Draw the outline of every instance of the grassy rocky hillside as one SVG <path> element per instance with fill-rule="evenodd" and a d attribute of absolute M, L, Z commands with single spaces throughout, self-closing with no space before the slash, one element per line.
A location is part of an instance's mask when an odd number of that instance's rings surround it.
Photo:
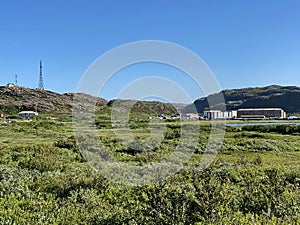
<path fill-rule="evenodd" d="M 37 109 L 38 112 L 57 112 L 64 113 L 71 112 L 73 103 L 74 94 L 72 93 L 61 94 L 50 91 L 45 90 L 43 91 L 20 87 L 12 87 L 0 86 L 0 111 L 7 113 L 15 113 L 19 111 L 28 110 L 33 110 Z M 104 99 L 90 96 L 86 95 L 88 98 L 96 100 L 98 104 L 103 105 L 107 104 L 107 101 Z M 80 95 L 85 95 L 84 93 Z"/>
<path fill-rule="evenodd" d="M 14 114 L 20 111 L 27 110 L 34 110 L 37 108 L 37 112 L 48 113 L 48 112 L 55 113 L 70 113 L 74 104 L 74 93 L 61 94 L 50 91 L 45 90 L 43 91 L 20 87 L 14 87 L 0 86 L 0 111 L 6 114 Z M 142 113 L 150 115 L 154 115 L 163 113 L 168 115 L 177 113 L 176 109 L 173 107 L 171 105 L 159 102 L 137 102 L 130 100 L 116 100 L 108 101 L 102 98 L 96 97 L 91 96 L 86 94 L 80 93 L 80 98 L 84 101 L 80 106 L 83 110 L 87 106 L 89 101 L 96 102 L 96 106 L 100 107 L 102 111 L 109 112 L 110 106 L 117 106 L 121 109 L 125 109 L 132 106 L 131 113 L 137 114 L 137 115 Z"/>
<path fill-rule="evenodd" d="M 278 107 L 284 109 L 288 113 L 300 113 L 300 87 L 292 86 L 283 86 L 274 85 L 270 86 L 257 88 L 247 88 L 227 90 L 222 91 L 225 101 L 227 110 L 233 110 L 243 108 L 249 108 L 272 107 Z M 200 98 L 195 101 L 194 104 L 196 107 L 198 112 L 203 112 L 203 110 L 209 108 L 207 97 L 203 97 L 205 98 Z M 182 110 L 183 112 L 187 112 L 191 111 L 192 105 L 189 105 Z"/>
<path fill-rule="evenodd" d="M 134 116 L 140 117 L 139 116 L 144 114 L 149 115 L 155 115 L 160 114 L 173 115 L 178 113 L 176 109 L 170 104 L 168 104 L 156 101 L 151 102 L 147 101 L 122 100 L 118 99 L 117 100 L 113 100 L 109 101 L 107 105 L 111 107 L 115 107 L 116 110 L 122 111 L 126 112 L 129 108 L 130 113 Z"/>

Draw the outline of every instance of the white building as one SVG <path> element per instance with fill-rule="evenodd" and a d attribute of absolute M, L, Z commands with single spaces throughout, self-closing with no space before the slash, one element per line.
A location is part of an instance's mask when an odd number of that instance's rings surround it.
<path fill-rule="evenodd" d="M 185 118 L 190 119 L 199 119 L 199 115 L 196 113 L 187 113 L 186 115 L 185 113 Z"/>
<path fill-rule="evenodd" d="M 7 87 L 12 88 L 16 86 L 12 83 L 8 83 L 7 86 Z"/>
<path fill-rule="evenodd" d="M 229 119 L 236 118 L 237 116 L 237 111 L 225 111 L 225 112 L 218 110 L 207 110 L 205 111 L 204 112 L 204 117 L 208 119 Z"/>
<path fill-rule="evenodd" d="M 32 111 L 21 111 L 23 112 L 19 112 L 18 115 L 19 117 L 24 118 L 31 118 L 39 115 L 37 114 L 39 113 Z"/>

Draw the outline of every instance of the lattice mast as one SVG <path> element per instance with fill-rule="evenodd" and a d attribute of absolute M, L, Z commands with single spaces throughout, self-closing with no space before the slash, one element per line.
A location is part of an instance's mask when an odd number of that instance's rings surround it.
<path fill-rule="evenodd" d="M 40 61 L 40 70 L 39 85 L 38 90 L 44 90 L 43 73 L 42 75 L 42 61 Z"/>

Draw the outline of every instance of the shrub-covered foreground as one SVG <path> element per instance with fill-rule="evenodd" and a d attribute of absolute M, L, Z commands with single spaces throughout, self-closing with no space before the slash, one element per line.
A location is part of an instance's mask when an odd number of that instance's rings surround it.
<path fill-rule="evenodd" d="M 27 148 L 19 149 L 2 150 L 0 172 L 0 224 L 159 224 L 191 224 L 195 223 L 212 224 L 220 223 L 225 224 L 251 224 L 255 223 L 270 224 L 300 224 L 300 188 L 299 168 L 280 165 L 273 166 L 267 165 L 257 157 L 254 161 L 243 158 L 237 158 L 229 164 L 222 159 L 217 160 L 210 168 L 202 171 L 190 168 L 181 172 L 161 183 L 143 187 L 131 187 L 115 184 L 106 180 L 84 163 L 78 161 L 76 154 L 66 149 L 61 149 L 49 146 L 28 146 Z"/>
<path fill-rule="evenodd" d="M 245 128 L 244 130 L 229 130 L 225 139 L 221 154 L 217 156 L 214 162 L 209 168 L 202 170 L 193 166 L 202 153 L 195 155 L 191 160 L 190 165 L 163 182 L 146 186 L 126 186 L 114 183 L 106 179 L 87 165 L 82 158 L 72 138 L 59 139 L 46 137 L 45 143 L 31 144 L 26 144 L 26 134 L 21 144 L 8 145 L 9 135 L 5 137 L 6 142 L 0 148 L 0 224 L 300 224 L 300 154 L 297 139 L 297 133 L 293 135 L 273 131 L 267 134 L 263 131 L 253 131 Z M 25 129 L 30 138 L 34 135 L 45 136 L 43 132 L 51 132 L 41 130 L 36 134 Z M 20 125 L 11 125 L 13 129 Z M 173 130 L 169 135 L 176 134 Z M 286 146 L 291 146 L 285 151 Z"/>

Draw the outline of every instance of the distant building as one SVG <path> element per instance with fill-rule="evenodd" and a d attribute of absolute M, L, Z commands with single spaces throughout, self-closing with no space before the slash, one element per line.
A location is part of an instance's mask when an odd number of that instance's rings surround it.
<path fill-rule="evenodd" d="M 248 109 L 241 109 L 237 110 L 237 118 L 258 119 L 271 118 L 286 118 L 286 113 L 280 108 L 250 108 Z"/>
<path fill-rule="evenodd" d="M 186 115 L 185 113 L 185 117 L 188 119 L 199 119 L 199 115 L 196 113 L 187 113 Z"/>
<path fill-rule="evenodd" d="M 4 115 L 1 111 L 0 113 L 0 118 L 3 118 L 4 116 Z"/>
<path fill-rule="evenodd" d="M 295 120 L 300 119 L 296 116 L 293 116 L 291 115 L 286 118 L 290 120 Z"/>
<path fill-rule="evenodd" d="M 171 116 L 171 119 L 180 119 L 181 118 L 181 114 L 178 114 Z"/>
<path fill-rule="evenodd" d="M 166 119 L 166 116 L 164 114 L 160 114 L 159 113 L 158 118 L 162 119 Z"/>
<path fill-rule="evenodd" d="M 8 83 L 7 86 L 7 87 L 11 88 L 16 86 L 12 83 Z"/>
<path fill-rule="evenodd" d="M 19 117 L 24 118 L 31 118 L 39 115 L 37 114 L 39 113 L 32 111 L 21 111 L 23 112 L 19 112 L 18 115 Z"/>
<path fill-rule="evenodd" d="M 237 117 L 237 111 L 225 111 L 225 112 L 218 110 L 205 110 L 204 113 L 204 117 L 207 119 L 232 119 Z"/>

